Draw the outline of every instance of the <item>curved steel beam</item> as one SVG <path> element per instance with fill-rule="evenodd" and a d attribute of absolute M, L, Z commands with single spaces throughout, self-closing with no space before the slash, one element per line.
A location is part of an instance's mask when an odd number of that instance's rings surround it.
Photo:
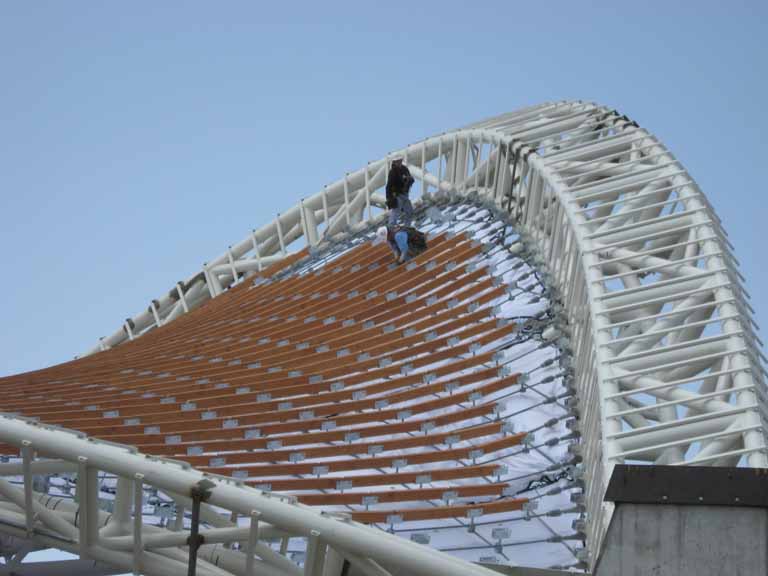
<path fill-rule="evenodd" d="M 572 349 L 579 410 L 589 549 L 597 551 L 612 510 L 601 500 L 614 464 L 624 462 L 715 465 L 741 463 L 756 467 L 767 466 L 762 358 L 750 315 L 750 308 L 728 240 L 714 211 L 687 171 L 652 135 L 618 112 L 592 103 L 562 102 L 531 107 L 423 140 L 349 174 L 291 208 L 205 265 L 202 271 L 176 286 L 90 351 L 114 347 L 187 312 L 247 276 L 260 274 L 302 247 L 313 250 L 382 220 L 380 189 L 390 158 L 401 155 L 421 185 L 419 202 L 427 204 L 447 198 L 479 200 L 516 227 L 555 293 L 568 322 L 559 328 Z M 386 548 L 366 548 L 363 528 L 336 530 L 334 544 L 354 554 L 383 557 Z M 301 521 L 282 509 L 268 520 L 306 534 L 317 520 L 303 515 Z M 226 507 L 239 510 L 235 488 L 227 488 Z M 6 420 L 0 427 L 2 439 L 7 442 L 14 425 Z"/>

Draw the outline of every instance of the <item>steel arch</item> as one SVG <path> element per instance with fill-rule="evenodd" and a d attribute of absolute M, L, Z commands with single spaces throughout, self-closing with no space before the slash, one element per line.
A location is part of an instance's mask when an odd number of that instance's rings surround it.
<path fill-rule="evenodd" d="M 422 187 L 421 202 L 427 204 L 445 197 L 478 199 L 503 218 L 511 218 L 557 295 L 567 321 L 560 329 L 571 345 L 580 419 L 589 548 L 597 551 L 612 510 L 601 501 L 613 466 L 621 462 L 722 465 L 741 463 L 754 467 L 766 467 L 764 375 L 748 302 L 728 240 L 715 213 L 689 174 L 656 138 L 617 111 L 591 103 L 565 102 L 535 106 L 425 139 L 351 173 L 283 213 L 204 266 L 202 271 L 177 285 L 89 352 L 112 347 L 176 318 L 265 267 L 290 257 L 290 249 L 307 245 L 311 251 L 380 220 L 383 197 L 375 191 L 384 185 L 388 159 L 402 155 Z M 23 439 L 14 420 L 0 421 L 0 434 L 6 441 Z M 342 543 L 375 557 L 360 541 Z M 306 518 L 303 529 L 315 522 Z"/>
<path fill-rule="evenodd" d="M 584 433 L 583 454 L 589 486 L 587 497 L 590 518 L 607 517 L 599 512 L 602 494 L 614 462 L 633 461 L 679 464 L 732 464 L 744 459 L 750 466 L 767 466 L 764 417 L 763 370 L 749 304 L 726 234 L 711 206 L 687 171 L 657 139 L 621 113 L 592 103 L 566 102 L 538 105 L 490 119 L 413 144 L 342 178 L 284 213 L 206 265 L 202 272 L 181 283 L 99 344 L 111 347 L 214 297 L 240 276 L 284 258 L 287 246 L 303 237 L 311 247 L 347 230 L 359 229 L 374 217 L 372 207 L 383 207 L 383 198 L 374 192 L 384 184 L 387 159 L 400 154 L 423 185 L 427 202 L 434 193 L 460 196 L 473 192 L 511 214 L 517 227 L 526 235 L 559 292 L 570 323 Z M 598 542 L 604 526 L 590 521 L 590 538 Z"/>

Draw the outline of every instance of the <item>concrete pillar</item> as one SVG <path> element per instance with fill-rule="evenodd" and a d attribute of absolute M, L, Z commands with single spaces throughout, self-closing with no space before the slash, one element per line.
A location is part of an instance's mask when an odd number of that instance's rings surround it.
<path fill-rule="evenodd" d="M 606 500 L 615 502 L 615 510 L 594 569 L 595 576 L 768 576 L 768 471 L 763 469 L 658 466 L 617 466 L 606 493 Z"/>

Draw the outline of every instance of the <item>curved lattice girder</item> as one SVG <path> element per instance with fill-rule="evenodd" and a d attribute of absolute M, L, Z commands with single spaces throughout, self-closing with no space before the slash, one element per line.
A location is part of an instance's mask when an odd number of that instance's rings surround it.
<path fill-rule="evenodd" d="M 611 511 L 601 501 L 609 473 L 616 462 L 765 466 L 763 373 L 747 300 L 726 237 L 713 210 L 686 171 L 653 136 L 613 110 L 580 102 L 541 105 L 481 122 L 463 129 L 432 137 L 398 152 L 421 185 L 421 207 L 465 199 L 482 204 L 500 222 L 509 221 L 521 238 L 509 250 L 532 258 L 547 285 L 554 312 L 563 314 L 554 332 L 562 347 L 569 343 L 582 442 L 575 449 L 583 461 L 588 548 L 596 551 Z M 206 265 L 201 273 L 177 285 L 167 296 L 152 302 L 147 311 L 126 321 L 122 329 L 102 341 L 96 350 L 112 348 L 164 325 L 251 277 L 301 263 L 307 250 L 289 254 L 305 244 L 313 258 L 367 230 L 380 219 L 387 157 L 349 175 L 287 211 Z M 11 437 L 0 428 L 0 436 L 10 443 Z"/>

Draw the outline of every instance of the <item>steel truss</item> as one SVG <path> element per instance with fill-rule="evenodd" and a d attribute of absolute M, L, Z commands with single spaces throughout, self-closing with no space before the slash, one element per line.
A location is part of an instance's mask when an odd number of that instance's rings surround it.
<path fill-rule="evenodd" d="M 21 462 L 1 464 L 0 475 L 24 477 L 22 488 L 0 478 L 0 530 L 9 535 L 79 554 L 82 560 L 92 560 L 138 574 L 220 576 L 265 574 L 269 576 L 338 575 L 345 559 L 363 573 L 372 576 L 387 576 L 379 561 L 411 574 L 488 575 L 489 570 L 349 520 L 343 513 L 319 513 L 296 502 L 295 498 L 254 489 L 230 478 L 198 472 L 185 463 L 143 455 L 130 448 L 85 437 L 80 433 L 15 417 L 0 416 L 3 441 L 22 446 Z M 172 496 L 177 503 L 174 530 L 166 530 L 143 523 L 144 490 L 147 485 Z M 77 503 L 34 491 L 34 476 L 69 472 L 77 475 Z M 268 544 L 276 539 L 286 543 L 293 537 L 306 538 L 307 546 L 303 570 Z M 106 472 L 118 478 L 113 513 L 103 511 L 99 502 L 99 474 Z M 185 528 L 185 508 L 192 511 L 189 529 Z M 230 512 L 229 521 L 218 513 L 221 508 Z M 243 543 L 240 550 L 231 549 L 232 542 Z M 200 531 L 201 521 L 214 527 Z M 237 518 L 247 518 L 247 525 L 240 526 Z"/>
<path fill-rule="evenodd" d="M 500 217 L 511 219 L 555 295 L 566 319 L 559 328 L 571 342 L 578 403 L 589 549 L 597 551 L 612 511 L 601 499 L 614 464 L 625 462 L 766 467 L 764 369 L 748 300 L 728 240 L 712 208 L 687 172 L 653 136 L 617 111 L 590 103 L 568 102 L 535 106 L 423 140 L 349 174 L 280 215 L 213 260 L 99 343 L 91 352 L 113 347 L 174 319 L 306 245 L 315 252 L 381 220 L 384 201 L 382 191 L 389 159 L 401 155 L 422 188 L 418 204 L 470 198 L 483 203 Z M 16 419 L 0 419 L 0 439 L 24 448 L 24 491 L 0 483 L 2 496 L 27 512 L 0 511 L 6 533 L 24 536 L 41 521 L 51 533 L 36 536 L 54 545 L 123 566 L 180 573 L 179 559 L 156 551 L 152 533 L 129 525 L 130 496 L 143 481 L 176 495 L 191 495 L 203 476 L 180 465 L 128 453 L 124 448 L 80 440 Z M 225 526 L 206 535 L 206 542 L 247 541 L 248 551 L 256 551 L 261 538 L 300 533 L 310 539 L 306 572 L 313 575 L 322 555 L 341 552 L 367 574 L 382 574 L 376 560 L 392 560 L 415 574 L 479 574 L 485 571 L 425 548 L 243 487 L 229 479 L 219 481 L 207 503 L 249 517 L 254 509 L 262 512 L 236 539 Z M 86 510 L 77 529 L 36 501 L 30 479 L 35 450 L 78 466 Z M 122 478 L 116 510 L 118 533 L 98 534 L 100 518 L 88 487 L 96 470 L 106 470 Z M 202 547 L 200 574 L 218 574 L 213 549 L 224 563 L 228 549 Z M 258 567 L 268 574 L 293 573 L 266 551 Z"/>

